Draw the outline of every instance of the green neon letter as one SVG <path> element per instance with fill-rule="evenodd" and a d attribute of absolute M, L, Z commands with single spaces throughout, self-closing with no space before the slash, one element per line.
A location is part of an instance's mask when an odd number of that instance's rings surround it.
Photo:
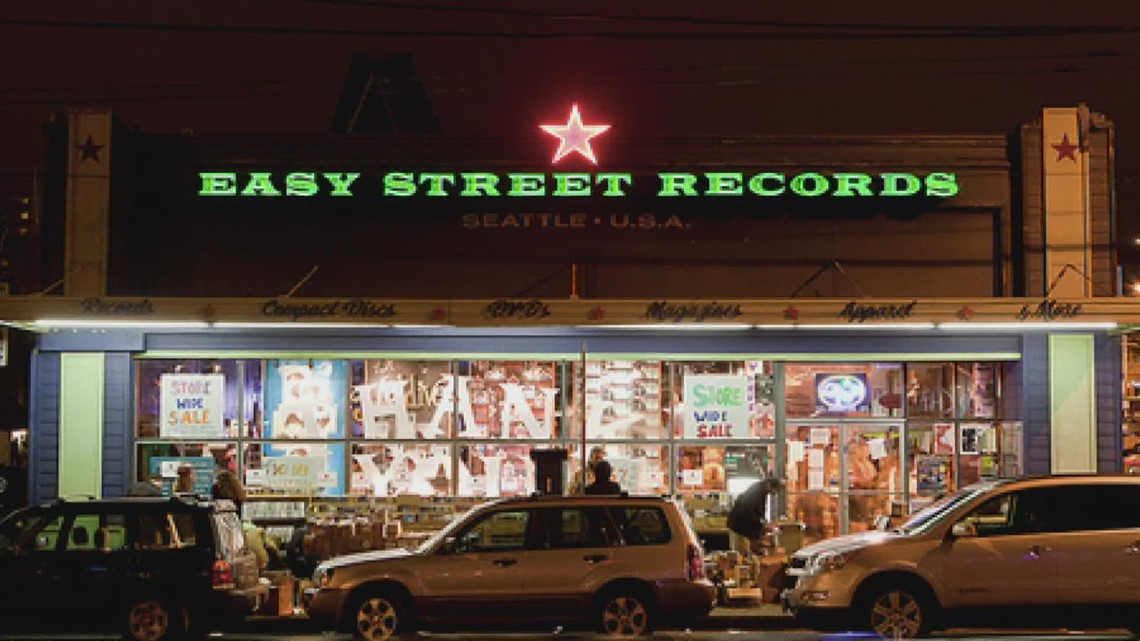
<path fill-rule="evenodd" d="M 632 175 L 628 173 L 600 173 L 596 175 L 596 184 L 605 184 L 606 188 L 602 195 L 606 197 L 621 196 L 626 195 L 622 187 L 623 184 L 628 185 L 632 183 Z"/>
<path fill-rule="evenodd" d="M 880 195 L 893 197 L 902 196 L 909 196 L 918 193 L 922 186 L 922 182 L 915 176 L 909 173 L 880 173 L 883 183 L 883 190 Z M 900 181 L 905 184 L 900 185 Z"/>
<path fill-rule="evenodd" d="M 591 192 L 590 174 L 580 173 L 557 173 L 553 174 L 557 186 L 552 196 L 589 196 Z"/>
<path fill-rule="evenodd" d="M 361 175 L 358 173 L 323 173 L 324 177 L 328 180 L 333 187 L 330 196 L 352 197 L 353 194 L 350 188 L 351 184 Z"/>
<path fill-rule="evenodd" d="M 313 196 L 317 194 L 319 188 L 318 187 L 315 174 L 310 172 L 297 172 L 286 175 L 286 196 Z"/>
<path fill-rule="evenodd" d="M 546 175 L 533 173 L 513 173 L 509 175 L 511 186 L 507 196 L 544 196 L 546 192 L 544 181 Z"/>
<path fill-rule="evenodd" d="M 460 195 L 467 197 L 472 196 L 500 196 L 497 186 L 499 178 L 495 174 L 476 172 L 470 173 L 462 173 L 461 176 L 464 182 L 464 187 Z"/>
<path fill-rule="evenodd" d="M 956 179 L 956 174 L 950 173 L 932 173 L 926 177 L 926 196 L 949 198 L 959 194 L 959 186 Z"/>
<path fill-rule="evenodd" d="M 223 172 L 200 172 L 200 176 L 202 183 L 198 196 L 233 196 L 237 195 L 236 184 L 236 174 Z"/>
<path fill-rule="evenodd" d="M 708 188 L 706 195 L 743 195 L 743 175 L 740 173 L 706 173 L 705 175 L 708 181 Z"/>
<path fill-rule="evenodd" d="M 447 196 L 448 192 L 444 185 L 450 186 L 454 186 L 455 182 L 454 174 L 442 173 L 421 173 L 418 184 L 422 185 L 428 183 L 428 188 L 424 195 L 434 197 Z"/>
<path fill-rule="evenodd" d="M 249 181 L 241 193 L 242 196 L 281 196 L 281 192 L 273 185 L 271 178 L 272 173 L 251 173 Z"/>
<path fill-rule="evenodd" d="M 777 173 L 766 172 L 755 175 L 749 180 L 748 187 L 751 192 L 759 196 L 769 197 L 770 196 L 778 196 L 784 193 L 786 189 L 785 182 L 785 175 Z M 778 187 L 769 189 L 763 185 L 766 180 L 773 180 L 777 182 Z"/>
<path fill-rule="evenodd" d="M 837 173 L 832 176 L 837 182 L 836 190 L 833 195 L 837 197 L 866 196 L 872 196 L 874 195 L 870 185 L 871 181 L 871 176 L 867 174 L 853 173 Z"/>
<path fill-rule="evenodd" d="M 827 192 L 830 186 L 827 177 L 817 173 L 811 172 L 795 175 L 790 183 L 790 187 L 793 193 L 801 196 L 812 197 L 818 196 Z M 808 184 L 810 180 L 810 187 Z"/>
<path fill-rule="evenodd" d="M 393 172 L 385 174 L 383 182 L 384 184 L 383 192 L 385 196 L 404 197 L 409 197 L 415 195 L 416 191 L 416 186 L 414 182 L 414 178 L 415 174 L 408 172 Z"/>
<path fill-rule="evenodd" d="M 672 197 L 680 195 L 689 196 L 697 196 L 698 193 L 694 186 L 697 179 L 696 175 L 685 173 L 659 173 L 659 179 L 661 183 L 661 188 L 658 194 L 659 197 Z"/>

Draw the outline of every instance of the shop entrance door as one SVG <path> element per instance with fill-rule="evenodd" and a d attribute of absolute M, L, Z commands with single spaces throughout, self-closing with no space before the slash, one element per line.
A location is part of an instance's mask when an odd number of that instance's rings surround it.
<path fill-rule="evenodd" d="M 901 474 L 903 421 L 887 419 L 850 419 L 834 420 L 803 419 L 788 422 L 785 443 L 786 476 L 788 481 L 787 513 L 792 519 L 805 523 L 805 543 L 848 533 L 873 529 L 876 518 L 891 514 L 892 503 L 901 503 L 905 495 Z"/>

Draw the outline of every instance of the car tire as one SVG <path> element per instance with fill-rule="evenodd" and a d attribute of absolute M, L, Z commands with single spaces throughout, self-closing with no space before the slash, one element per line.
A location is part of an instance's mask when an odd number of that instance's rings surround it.
<path fill-rule="evenodd" d="M 363 593 L 351 602 L 351 606 L 345 610 L 345 628 L 353 634 L 353 638 L 358 641 L 385 641 L 400 633 L 411 631 L 412 626 L 409 611 L 403 597 L 390 590 L 372 590 Z"/>
<path fill-rule="evenodd" d="M 909 639 L 926 637 L 932 629 L 935 612 L 935 606 L 923 591 L 907 585 L 888 585 L 870 592 L 864 600 L 859 614 L 858 629 L 871 631 L 886 639 Z"/>
<path fill-rule="evenodd" d="M 124 610 L 124 628 L 122 634 L 124 641 L 167 641 L 184 638 L 188 631 L 188 618 L 186 610 L 174 600 L 155 596 L 142 596 L 129 600 Z"/>
<path fill-rule="evenodd" d="M 652 633 L 656 615 L 654 605 L 645 590 L 628 587 L 621 587 L 604 590 L 595 600 L 593 616 L 598 631 L 609 636 L 626 637 L 646 636 Z"/>

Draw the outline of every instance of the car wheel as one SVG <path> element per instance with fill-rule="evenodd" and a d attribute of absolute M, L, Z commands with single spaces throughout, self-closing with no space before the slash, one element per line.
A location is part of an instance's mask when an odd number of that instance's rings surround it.
<path fill-rule="evenodd" d="M 366 593 L 356 600 L 346 615 L 348 627 L 358 641 L 384 641 L 391 638 L 396 634 L 410 629 L 410 622 L 406 607 L 400 597 L 385 591 L 375 591 Z"/>
<path fill-rule="evenodd" d="M 920 593 L 908 587 L 889 587 L 877 591 L 871 595 L 865 606 L 863 620 L 873 632 L 884 638 L 891 639 L 911 639 L 926 636 L 931 628 L 932 608 Z"/>
<path fill-rule="evenodd" d="M 597 601 L 595 617 L 599 631 L 610 636 L 642 636 L 651 633 L 654 621 L 652 604 L 640 591 L 627 589 L 605 591 Z"/>
<path fill-rule="evenodd" d="M 170 601 L 154 597 L 142 597 L 129 602 L 125 612 L 126 622 L 123 638 L 127 641 L 164 641 L 180 638 L 186 630 L 187 624 L 185 612 Z"/>

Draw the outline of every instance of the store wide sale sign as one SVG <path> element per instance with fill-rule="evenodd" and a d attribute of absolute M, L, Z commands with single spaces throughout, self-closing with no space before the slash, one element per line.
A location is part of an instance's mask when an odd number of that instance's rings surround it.
<path fill-rule="evenodd" d="M 161 427 L 161 438 L 186 439 L 215 439 L 224 437 L 224 374 L 162 374 L 160 384 L 161 388 L 160 405 Z"/>
<path fill-rule="evenodd" d="M 721 438 L 747 438 L 749 434 L 749 388 L 750 380 L 748 376 L 703 374 L 684 376 L 684 426 L 685 438 L 692 439 Z"/>

